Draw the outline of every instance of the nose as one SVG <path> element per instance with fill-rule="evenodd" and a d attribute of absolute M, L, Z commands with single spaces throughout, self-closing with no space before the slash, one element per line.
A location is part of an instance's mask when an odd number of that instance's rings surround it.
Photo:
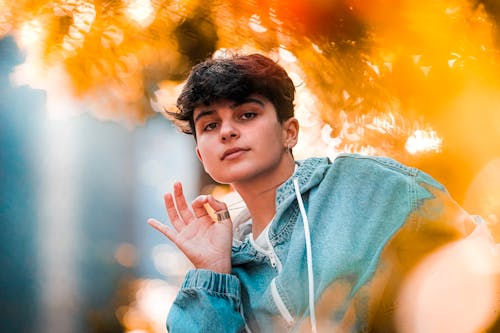
<path fill-rule="evenodd" d="M 239 137 L 239 132 L 232 122 L 228 120 L 229 121 L 223 121 L 219 132 L 220 136 L 220 140 L 223 142 L 226 142 Z"/>

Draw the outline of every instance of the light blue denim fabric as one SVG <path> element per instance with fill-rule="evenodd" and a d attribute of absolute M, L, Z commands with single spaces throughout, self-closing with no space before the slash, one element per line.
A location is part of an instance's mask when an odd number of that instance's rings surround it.
<path fill-rule="evenodd" d="M 403 273 L 429 250 L 460 236 L 458 222 L 443 221 L 449 214 L 450 207 L 455 207 L 452 216 L 464 214 L 450 198 L 442 186 L 425 173 L 387 158 L 342 154 L 332 162 L 325 158 L 313 158 L 302 161 L 293 177 L 297 177 L 310 226 L 316 303 L 327 311 L 319 310 L 318 326 L 327 332 L 389 332 L 393 329 L 390 316 L 392 303 L 383 301 L 383 295 L 390 295 L 397 284 L 395 277 Z M 189 271 L 168 316 L 167 327 L 170 332 L 283 332 L 308 331 L 308 285 L 305 240 L 302 220 L 291 178 L 279 187 L 276 198 L 276 214 L 269 230 L 269 239 L 276 257 L 266 255 L 256 250 L 248 238 L 233 245 L 232 264 L 233 268 L 231 276 L 204 270 Z M 386 265 L 382 257 L 389 247 L 396 248 L 390 258 L 400 258 L 401 263 Z M 384 283 L 375 285 L 377 274 Z"/>

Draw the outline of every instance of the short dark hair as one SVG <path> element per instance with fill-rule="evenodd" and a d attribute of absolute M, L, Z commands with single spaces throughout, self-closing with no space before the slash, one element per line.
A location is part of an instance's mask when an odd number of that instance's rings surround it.
<path fill-rule="evenodd" d="M 272 103 L 276 110 L 278 120 L 282 122 L 294 116 L 294 104 L 295 86 L 285 70 L 274 61 L 260 54 L 253 54 L 249 55 L 233 55 L 228 58 L 210 59 L 196 65 L 192 69 L 180 95 L 177 100 L 177 107 L 179 112 L 166 112 L 182 132 L 196 136 L 193 117 L 194 109 L 201 104 L 208 105 L 220 99 L 226 99 L 237 102 L 242 101 L 252 94 L 258 94 L 264 96 Z"/>

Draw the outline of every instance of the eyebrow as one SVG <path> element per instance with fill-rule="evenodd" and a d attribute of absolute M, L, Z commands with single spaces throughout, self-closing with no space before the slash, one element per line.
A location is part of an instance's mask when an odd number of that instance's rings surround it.
<path fill-rule="evenodd" d="M 233 109 L 244 104 L 249 103 L 254 103 L 258 104 L 263 107 L 264 107 L 264 102 L 259 99 L 250 97 L 245 98 L 240 102 L 236 102 L 230 105 L 230 108 Z M 201 112 L 194 118 L 194 123 L 196 123 L 200 118 L 214 114 L 217 111 L 213 109 L 206 109 L 206 110 L 199 111 Z"/>
<path fill-rule="evenodd" d="M 201 118 L 205 116 L 207 116 L 215 113 L 215 110 L 211 109 L 206 110 L 200 111 L 200 113 L 195 117 L 194 122 L 195 123 Z"/>

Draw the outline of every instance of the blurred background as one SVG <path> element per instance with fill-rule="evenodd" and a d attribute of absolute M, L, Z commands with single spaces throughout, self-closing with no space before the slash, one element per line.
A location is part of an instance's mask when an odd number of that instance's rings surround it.
<path fill-rule="evenodd" d="M 233 52 L 260 52 L 272 58 L 288 70 L 297 87 L 296 114 L 301 124 L 300 142 L 293 154 L 298 158 L 326 155 L 333 158 L 340 152 L 387 155 L 428 172 L 447 187 L 452 196 L 469 212 L 484 215 L 498 243 L 500 236 L 500 4 L 495 0 L 332 0 L 256 0 L 243 2 L 180 0 L 62 0 L 56 1 L 0 0 L 0 266 L 0 332 L 165 332 L 165 316 L 189 263 L 165 239 L 145 224 L 148 217 L 166 220 L 161 197 L 177 179 L 184 183 L 188 198 L 220 189 L 203 172 L 195 156 L 193 138 L 180 134 L 162 114 L 163 110 L 175 111 L 175 99 L 191 66 L 208 57 L 223 57 Z"/>

